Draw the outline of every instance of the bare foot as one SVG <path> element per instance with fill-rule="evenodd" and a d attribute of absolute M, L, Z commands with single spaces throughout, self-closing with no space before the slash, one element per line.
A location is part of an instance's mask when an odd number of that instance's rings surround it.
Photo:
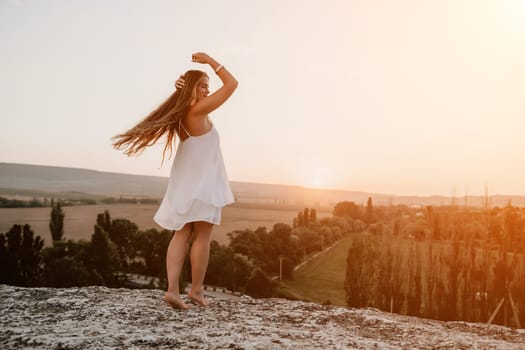
<path fill-rule="evenodd" d="M 172 292 L 166 292 L 164 298 L 164 299 L 169 305 L 175 309 L 180 309 L 184 310 L 192 308 L 191 307 L 183 302 L 179 295 Z"/>
<path fill-rule="evenodd" d="M 204 294 L 201 290 L 201 292 L 192 292 L 190 289 L 190 293 L 189 291 L 188 296 L 192 302 L 194 302 L 201 306 L 205 307 L 209 306 L 209 304 L 207 300 L 205 299 Z"/>

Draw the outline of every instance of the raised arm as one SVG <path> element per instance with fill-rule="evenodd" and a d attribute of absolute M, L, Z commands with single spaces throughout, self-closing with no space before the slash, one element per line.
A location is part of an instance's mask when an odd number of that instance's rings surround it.
<path fill-rule="evenodd" d="M 204 64 L 209 64 L 210 66 L 216 73 L 221 80 L 223 84 L 218 90 L 202 99 L 192 106 L 189 115 L 193 117 L 206 116 L 219 107 L 230 97 L 238 86 L 238 82 L 228 70 L 207 54 L 198 52 L 192 55 L 192 61 Z"/>

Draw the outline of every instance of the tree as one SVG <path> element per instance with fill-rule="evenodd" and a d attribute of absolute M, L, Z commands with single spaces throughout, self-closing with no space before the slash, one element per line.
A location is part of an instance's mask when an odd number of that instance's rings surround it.
<path fill-rule="evenodd" d="M 400 231 L 400 221 L 401 220 L 398 219 L 394 220 L 394 221 L 392 233 L 394 236 L 398 236 Z"/>
<path fill-rule="evenodd" d="M 372 200 L 370 196 L 367 201 L 367 207 L 366 222 L 369 226 L 373 221 L 373 209 Z"/>
<path fill-rule="evenodd" d="M 49 225 L 53 241 L 59 241 L 62 239 L 64 232 L 63 225 L 65 213 L 63 212 L 61 202 L 59 201 L 55 204 L 52 198 L 51 204 L 52 208 L 51 213 L 51 217 Z"/>
<path fill-rule="evenodd" d="M 254 269 L 253 263 L 248 256 L 240 254 L 234 254 L 232 262 L 233 274 L 233 286 L 231 287 L 233 291 L 237 291 L 239 288 L 244 289 Z"/>
<path fill-rule="evenodd" d="M 77 286 L 98 285 L 103 283 L 99 273 L 88 267 L 91 258 L 90 243 L 82 240 L 78 242 L 69 241 L 58 241 L 54 243 L 52 247 L 45 248 L 42 253 L 42 258 L 44 265 L 44 285 L 51 287 L 66 288 Z"/>
<path fill-rule="evenodd" d="M 310 221 L 309 223 L 310 217 L 310 215 L 309 208 L 305 208 L 303 211 L 304 225 L 304 226 L 309 227 L 310 225 Z"/>
<path fill-rule="evenodd" d="M 138 226 L 129 220 L 125 219 L 114 219 L 108 225 L 109 215 L 107 211 L 103 214 L 99 214 L 99 218 L 103 218 L 105 219 L 100 221 L 107 227 L 109 228 L 108 235 L 109 239 L 116 244 L 121 262 L 122 266 L 126 269 L 128 268 L 128 258 L 133 260 L 136 254 L 131 243 L 133 238 L 138 233 Z"/>
<path fill-rule="evenodd" d="M 413 316 L 420 316 L 422 300 L 422 274 L 421 267 L 422 269 L 421 256 L 420 251 L 417 244 L 412 243 L 410 246 L 408 256 L 408 283 L 407 306 L 407 314 Z"/>
<path fill-rule="evenodd" d="M 144 258 L 146 269 L 145 273 L 151 276 L 155 276 L 165 280 L 166 270 L 165 255 L 172 236 L 168 230 L 159 231 L 155 229 L 149 229 L 145 231 L 138 231 L 133 237 L 133 241 L 132 245 L 137 249 L 137 256 Z"/>
<path fill-rule="evenodd" d="M 379 268 L 377 282 L 377 294 L 374 299 L 375 299 L 374 307 L 386 311 L 399 313 L 404 300 L 402 293 L 401 264 L 401 257 L 398 251 L 394 251 L 392 246 L 388 246 L 387 248 L 382 250 L 379 259 Z"/>
<path fill-rule="evenodd" d="M 516 243 L 517 234 L 517 230 L 518 214 L 517 208 L 513 207 L 510 202 L 504 210 L 504 234 L 503 241 L 504 249 L 509 250 L 513 250 L 513 243 Z"/>
<path fill-rule="evenodd" d="M 205 279 L 206 283 L 217 286 L 221 286 L 229 288 L 233 288 L 233 276 L 227 271 L 233 271 L 233 258 L 234 254 L 231 248 L 219 244 L 216 240 L 212 240 L 210 247 L 210 256 Z"/>
<path fill-rule="evenodd" d="M 305 222 L 304 215 L 302 211 L 300 211 L 297 216 L 296 225 L 296 227 L 300 227 L 305 226 Z"/>
<path fill-rule="evenodd" d="M 0 282 L 3 283 L 15 285 L 19 284 L 19 270 L 18 257 L 21 245 L 21 229 L 20 225 L 14 225 L 5 235 L 5 240 L 3 234 L 1 241 L 5 241 L 5 249 L 2 249 L 5 253 L 2 259 L 2 263 L 0 266 L 1 271 L 0 276 L 1 279 Z"/>
<path fill-rule="evenodd" d="M 22 242 L 20 254 L 20 272 L 23 283 L 28 286 L 38 285 L 40 279 L 41 271 L 40 265 L 41 257 L 40 253 L 43 247 L 44 243 L 40 236 L 34 237 L 34 233 L 28 224 L 23 226 L 22 233 Z"/>
<path fill-rule="evenodd" d="M 265 227 L 260 227 L 253 231 L 248 229 L 244 230 L 238 230 L 228 233 L 230 240 L 229 247 L 232 249 L 233 253 L 237 253 L 245 255 L 251 258 L 256 265 L 267 271 L 270 271 L 270 267 L 277 257 L 279 253 L 274 250 L 274 246 L 268 233 L 267 232 Z"/>
<path fill-rule="evenodd" d="M 298 235 L 299 239 L 299 244 L 302 248 L 304 254 L 309 254 L 321 250 L 321 241 L 318 234 L 314 231 L 310 229 L 305 227 L 297 228 L 294 232 Z"/>
<path fill-rule="evenodd" d="M 316 209 L 312 208 L 310 208 L 310 219 L 309 221 L 311 225 L 315 225 L 317 222 L 317 216 Z"/>
<path fill-rule="evenodd" d="M 111 218 L 110 214 L 108 210 L 105 210 L 104 213 L 99 213 L 97 216 L 97 224 L 103 228 L 109 234 L 111 231 L 112 221 L 111 223 Z M 110 237 L 111 239 L 111 234 Z"/>
<path fill-rule="evenodd" d="M 93 268 L 99 273 L 104 285 L 112 287 L 114 286 L 118 286 L 118 282 L 117 273 L 120 267 L 118 253 L 114 243 L 109 240 L 108 235 L 100 225 L 94 225 L 94 232 L 91 239 L 91 245 L 90 249 L 91 261 Z"/>
<path fill-rule="evenodd" d="M 430 240 L 427 247 L 427 266 L 425 279 L 426 285 L 426 294 L 425 309 L 425 313 L 424 317 L 429 318 L 437 318 L 438 316 L 436 304 L 435 300 L 437 287 L 439 281 L 440 265 L 437 258 L 435 257 L 436 255 L 433 242 Z"/>
<path fill-rule="evenodd" d="M 34 233 L 29 225 L 15 225 L 4 235 L 0 235 L 0 283 L 10 284 L 24 286 L 33 286 L 38 285 L 41 279 L 41 272 L 40 263 L 41 259 L 40 254 L 44 244 L 40 236 L 33 237 Z"/>
<path fill-rule="evenodd" d="M 457 320 L 458 312 L 457 313 L 459 279 L 460 275 L 460 267 L 462 266 L 463 262 L 461 258 L 459 241 L 454 238 L 448 256 L 442 257 L 443 261 L 448 268 L 448 274 L 447 279 L 448 291 L 445 298 L 446 309 L 442 315 L 444 321 L 452 321 Z"/>
<path fill-rule="evenodd" d="M 267 271 L 276 273 L 279 272 L 279 256 L 283 256 L 286 258 L 283 262 L 283 276 L 287 278 L 291 278 L 293 268 L 301 259 L 303 252 L 299 247 L 297 236 L 292 237 L 292 229 L 290 225 L 282 223 L 276 223 L 268 235 L 268 244 L 266 249 L 270 250 L 273 254 L 269 255 L 270 260 L 266 261 Z"/>
<path fill-rule="evenodd" d="M 245 290 L 248 295 L 255 297 L 261 297 L 263 298 L 272 297 L 275 287 L 275 282 L 270 279 L 260 268 L 256 268 L 253 273 L 251 277 L 247 282 Z"/>
<path fill-rule="evenodd" d="M 336 216 L 349 218 L 356 219 L 360 219 L 361 217 L 360 210 L 358 206 L 353 202 L 348 201 L 344 201 L 336 204 L 333 211 L 333 215 Z"/>
<path fill-rule="evenodd" d="M 358 238 L 353 241 L 351 246 L 348 251 L 346 270 L 346 275 L 344 285 L 346 293 L 346 302 L 348 307 L 366 307 L 372 305 L 377 293 L 378 285 L 379 263 L 379 252 L 377 239 L 373 237 Z"/>
<path fill-rule="evenodd" d="M 440 240 L 441 238 L 441 216 L 439 215 L 433 215 L 432 220 L 432 239 L 436 240 Z"/>

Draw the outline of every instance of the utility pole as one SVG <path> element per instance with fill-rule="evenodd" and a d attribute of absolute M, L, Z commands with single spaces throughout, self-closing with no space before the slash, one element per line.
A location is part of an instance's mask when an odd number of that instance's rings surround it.
<path fill-rule="evenodd" d="M 279 280 L 283 281 L 282 280 L 282 265 L 284 257 L 285 256 L 281 255 L 279 257 Z"/>
<path fill-rule="evenodd" d="M 234 260 L 233 265 L 233 291 L 235 294 L 236 290 L 236 265 Z"/>

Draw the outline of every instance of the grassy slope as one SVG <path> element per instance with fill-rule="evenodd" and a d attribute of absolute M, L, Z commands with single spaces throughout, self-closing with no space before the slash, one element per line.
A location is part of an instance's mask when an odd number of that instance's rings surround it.
<path fill-rule="evenodd" d="M 286 285 L 291 288 L 294 292 L 304 297 L 305 299 L 320 303 L 329 302 L 335 305 L 346 306 L 345 299 L 344 283 L 346 270 L 346 263 L 347 253 L 353 239 L 353 236 L 342 240 L 334 247 L 326 253 L 313 259 L 294 273 L 294 281 L 286 281 Z"/>

